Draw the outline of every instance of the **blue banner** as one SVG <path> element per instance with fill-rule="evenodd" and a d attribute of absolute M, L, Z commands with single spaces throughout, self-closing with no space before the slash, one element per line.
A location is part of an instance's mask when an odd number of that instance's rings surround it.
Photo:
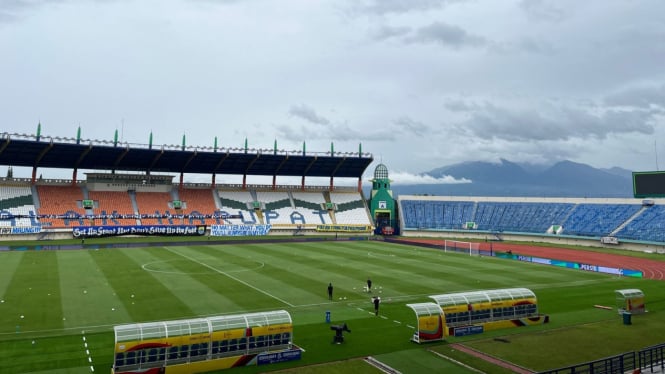
<path fill-rule="evenodd" d="M 454 336 L 463 336 L 477 334 L 483 333 L 484 329 L 483 325 L 479 325 L 475 326 L 466 326 L 462 327 L 454 328 Z"/>
<path fill-rule="evenodd" d="M 272 353 L 262 354 L 257 355 L 257 365 L 269 364 L 297 360 L 301 360 L 301 353 L 302 353 L 300 349 L 291 349 L 293 350 L 281 351 Z"/>
<path fill-rule="evenodd" d="M 206 226 L 200 225 L 144 225 L 142 226 L 95 226 L 77 227 L 72 230 L 73 236 L 76 238 L 113 236 L 128 235 L 146 235 L 169 236 L 197 236 L 204 235 L 206 231 Z"/>
<path fill-rule="evenodd" d="M 534 263 L 561 267 L 580 270 L 623 276 L 642 278 L 643 276 L 641 271 L 608 267 L 597 265 L 548 259 L 509 253 L 497 253 L 496 256 L 502 258 Z"/>
<path fill-rule="evenodd" d="M 211 225 L 211 229 L 210 236 L 261 236 L 268 235 L 272 225 L 256 224 L 258 225 Z"/>
<path fill-rule="evenodd" d="M 8 235 L 13 234 L 11 235 L 22 234 L 35 234 L 41 232 L 41 226 L 15 226 L 11 227 L 4 227 L 0 228 L 0 234 L 4 235 Z"/>

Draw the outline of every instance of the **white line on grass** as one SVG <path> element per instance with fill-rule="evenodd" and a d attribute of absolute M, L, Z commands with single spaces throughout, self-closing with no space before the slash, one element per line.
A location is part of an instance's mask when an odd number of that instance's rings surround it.
<path fill-rule="evenodd" d="M 88 346 L 86 340 L 85 334 L 85 330 L 83 331 L 82 332 L 83 337 L 82 335 L 83 344 L 85 349 L 85 353 L 88 359 L 88 362 L 92 364 L 92 360 Z M 91 365 L 90 368 L 92 373 L 93 371 L 94 373 L 94 366 Z"/>
<path fill-rule="evenodd" d="M 176 252 L 170 248 L 166 248 L 168 251 L 185 258 L 193 262 L 197 263 L 214 271 L 218 273 L 234 280 L 261 293 L 277 300 L 291 307 L 296 306 L 280 298 L 252 285 L 233 276 L 227 273 L 212 266 L 181 253 Z"/>

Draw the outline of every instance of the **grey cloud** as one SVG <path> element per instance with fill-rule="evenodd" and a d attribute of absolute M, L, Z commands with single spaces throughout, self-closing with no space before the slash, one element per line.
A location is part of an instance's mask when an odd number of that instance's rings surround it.
<path fill-rule="evenodd" d="M 442 8 L 450 4 L 464 2 L 468 0 L 370 0 L 362 1 L 354 0 L 352 7 L 364 13 L 370 13 L 382 15 L 393 13 L 404 13 L 412 11 L 425 11 Z"/>
<path fill-rule="evenodd" d="M 549 43 L 544 41 L 531 38 L 524 38 L 516 42 L 495 42 L 489 43 L 488 47 L 490 51 L 500 54 L 510 54 L 522 52 L 532 54 L 549 55 L 553 55 L 556 49 Z"/>
<path fill-rule="evenodd" d="M 311 123 L 321 125 L 326 125 L 331 124 L 329 120 L 323 117 L 318 115 L 314 109 L 306 105 L 295 105 L 290 108 L 289 113 L 290 115 L 301 118 Z"/>
<path fill-rule="evenodd" d="M 425 136 L 431 132 L 431 130 L 428 126 L 421 122 L 412 119 L 408 117 L 402 117 L 394 121 L 394 125 L 396 126 L 396 130 L 402 133 L 409 133 L 418 136 Z"/>
<path fill-rule="evenodd" d="M 500 107 L 490 104 L 485 104 L 482 108 L 471 113 L 469 119 L 457 125 L 458 131 L 483 139 L 500 139 L 510 141 L 563 141 L 573 139 L 604 139 L 610 134 L 634 133 L 649 134 L 654 134 L 654 112 L 638 110 L 627 111 L 607 110 L 599 114 L 593 113 L 582 109 L 564 106 L 556 108 L 551 107 L 538 110 L 516 110 Z"/>
<path fill-rule="evenodd" d="M 435 22 L 418 30 L 412 35 L 404 39 L 407 43 L 437 43 L 457 49 L 468 47 L 481 47 L 487 44 L 487 40 L 482 37 L 469 34 L 463 29 L 457 26 L 450 25 L 440 22 Z"/>
<path fill-rule="evenodd" d="M 665 84 L 658 86 L 645 86 L 623 90 L 612 94 L 605 97 L 604 102 L 605 104 L 613 106 L 628 106 L 640 108 L 649 108 L 653 106 L 659 106 L 665 108 Z"/>
<path fill-rule="evenodd" d="M 463 100 L 459 99 L 446 99 L 443 104 L 444 108 L 450 111 L 455 112 L 467 112 L 478 108 L 476 104 L 467 102 Z"/>
<path fill-rule="evenodd" d="M 404 36 L 410 33 L 412 29 L 409 27 L 399 27 L 385 26 L 385 25 L 375 30 L 372 34 L 372 38 L 379 41 L 388 39 L 398 37 Z"/>
<path fill-rule="evenodd" d="M 44 5 L 64 3 L 67 0 L 0 0 L 0 23 L 15 21 L 22 16 L 28 11 Z"/>
<path fill-rule="evenodd" d="M 363 140 L 368 136 L 367 132 L 356 129 L 351 127 L 346 123 L 342 124 L 334 125 L 328 127 L 329 133 L 329 139 L 336 141 L 340 141 Z"/>
<path fill-rule="evenodd" d="M 563 20 L 567 16 L 563 9 L 559 7 L 559 1 L 539 0 L 522 0 L 519 4 L 520 8 L 531 18 L 535 20 L 542 21 L 558 22 Z"/>

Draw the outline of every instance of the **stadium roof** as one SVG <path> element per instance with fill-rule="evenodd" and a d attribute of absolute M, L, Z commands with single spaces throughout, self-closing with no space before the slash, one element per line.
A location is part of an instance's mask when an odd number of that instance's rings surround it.
<path fill-rule="evenodd" d="M 360 178 L 373 160 L 372 154 L 355 152 L 319 152 L 290 151 L 271 149 L 224 148 L 164 145 L 156 147 L 124 143 L 72 139 L 2 133 L 0 137 L 0 165 L 20 167 L 71 169 L 82 169 L 118 171 L 217 174 L 250 175 Z"/>

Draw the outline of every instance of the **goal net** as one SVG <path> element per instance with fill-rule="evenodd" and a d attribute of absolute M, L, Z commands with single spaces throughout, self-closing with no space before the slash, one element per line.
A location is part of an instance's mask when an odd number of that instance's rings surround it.
<path fill-rule="evenodd" d="M 476 242 L 469 242 L 449 240 L 444 240 L 444 252 L 456 252 L 468 254 L 471 256 L 480 256 L 479 248 L 480 244 Z"/>

